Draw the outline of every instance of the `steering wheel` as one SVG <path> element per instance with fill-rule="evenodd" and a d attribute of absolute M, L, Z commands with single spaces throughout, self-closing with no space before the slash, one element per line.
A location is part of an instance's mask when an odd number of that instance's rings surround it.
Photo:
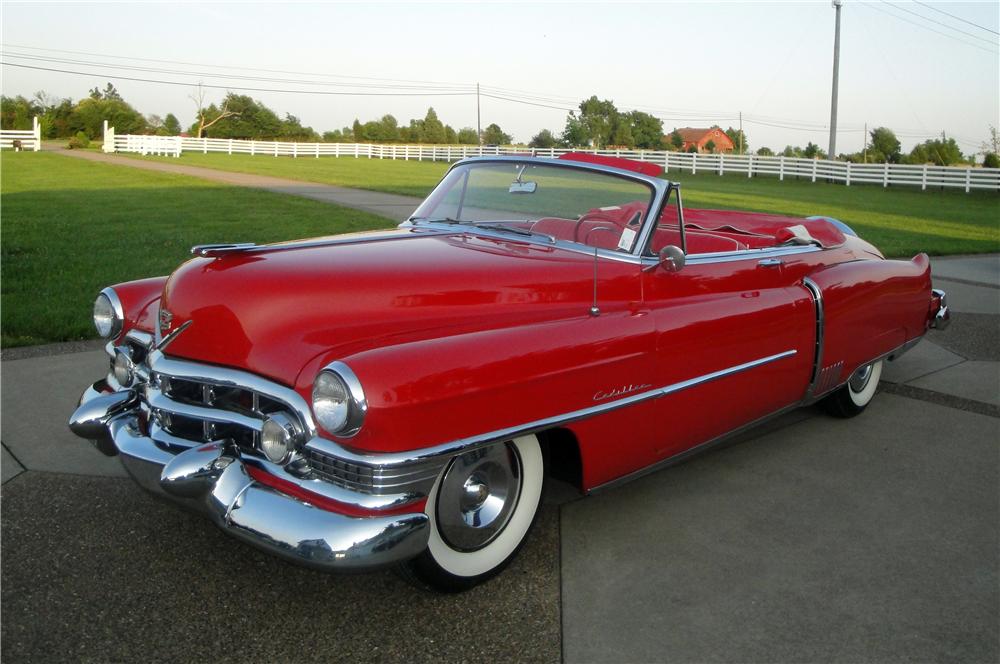
<path fill-rule="evenodd" d="M 607 223 L 614 227 L 620 226 L 619 224 L 611 219 L 603 215 L 593 213 L 581 215 L 574 226 L 573 239 L 574 242 L 580 242 L 579 235 L 582 223 L 586 221 L 593 221 Z"/>

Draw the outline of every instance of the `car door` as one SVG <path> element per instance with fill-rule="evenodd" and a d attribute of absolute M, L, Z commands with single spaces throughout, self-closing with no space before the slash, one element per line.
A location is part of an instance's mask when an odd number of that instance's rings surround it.
<path fill-rule="evenodd" d="M 669 432 L 653 455 L 659 459 L 672 456 L 800 402 L 811 378 L 816 342 L 816 317 L 813 299 L 781 258 L 788 249 L 772 251 L 749 251 L 689 256 L 681 271 L 672 272 L 662 267 L 647 267 L 643 274 L 644 303 L 655 319 L 655 376 L 664 393 L 656 410 L 662 431 Z"/>

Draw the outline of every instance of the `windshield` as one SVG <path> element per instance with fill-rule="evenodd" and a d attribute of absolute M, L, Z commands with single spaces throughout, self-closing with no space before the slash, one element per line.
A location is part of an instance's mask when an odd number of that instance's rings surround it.
<path fill-rule="evenodd" d="M 627 253 L 632 251 L 655 192 L 648 184 L 618 176 L 576 168 L 526 162 L 488 162 L 466 164 L 453 168 L 410 219 L 413 223 L 432 222 L 469 224 L 518 235 L 535 236 L 549 241 L 562 240 L 599 248 Z"/>

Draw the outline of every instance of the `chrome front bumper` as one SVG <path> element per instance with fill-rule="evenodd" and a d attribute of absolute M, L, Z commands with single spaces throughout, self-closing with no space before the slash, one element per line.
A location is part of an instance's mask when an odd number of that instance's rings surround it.
<path fill-rule="evenodd" d="M 205 514 L 225 532 L 254 546 L 299 564 L 327 571 L 346 572 L 363 571 L 392 565 L 420 554 L 427 546 L 429 531 L 428 517 L 422 512 L 377 516 L 355 517 L 319 508 L 305 501 L 263 485 L 252 478 L 238 451 L 224 441 L 208 443 L 174 454 L 140 431 L 138 415 L 129 392 L 102 394 L 91 386 L 81 398 L 81 403 L 70 421 L 70 428 L 81 437 L 91 439 L 102 451 L 118 454 L 126 470 L 137 483 L 150 492 Z"/>

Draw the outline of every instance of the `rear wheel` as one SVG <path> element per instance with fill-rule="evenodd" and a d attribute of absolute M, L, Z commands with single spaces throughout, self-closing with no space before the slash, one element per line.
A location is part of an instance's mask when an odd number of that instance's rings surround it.
<path fill-rule="evenodd" d="M 443 592 L 458 592 L 469 589 L 499 573 L 516 555 L 535 521 L 545 476 L 543 454 L 537 438 L 531 435 L 478 449 L 456 456 L 437 480 L 428 498 L 426 512 L 432 522 L 428 548 L 417 558 L 404 564 L 400 569 L 401 575 L 416 584 Z"/>
<path fill-rule="evenodd" d="M 847 418 L 853 417 L 861 413 L 867 406 L 875 395 L 883 366 L 883 361 L 879 360 L 858 369 L 851 377 L 848 383 L 823 399 L 821 403 L 828 413 L 838 417 Z"/>

